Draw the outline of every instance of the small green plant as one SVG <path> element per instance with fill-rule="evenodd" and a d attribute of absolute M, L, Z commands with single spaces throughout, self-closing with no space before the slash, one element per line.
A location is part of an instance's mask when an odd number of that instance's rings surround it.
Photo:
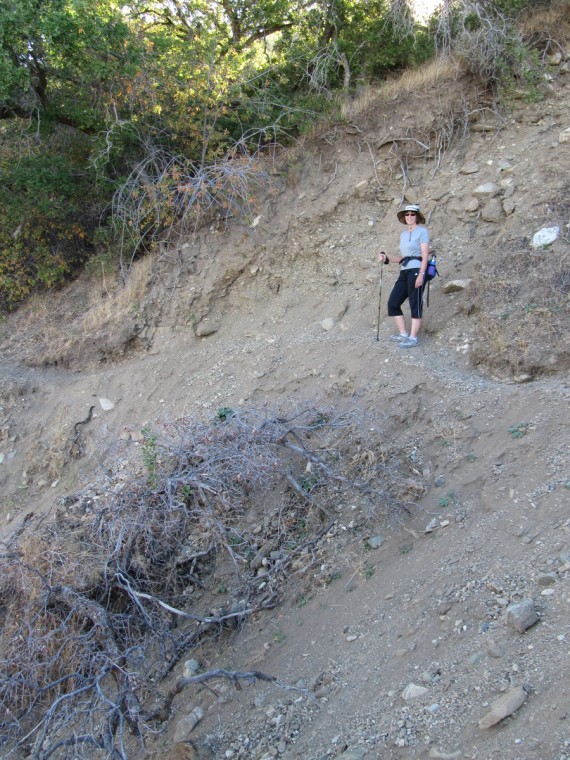
<path fill-rule="evenodd" d="M 400 554 L 406 554 L 413 550 L 413 545 L 412 543 L 408 543 L 406 544 L 400 545 L 399 550 Z"/>
<path fill-rule="evenodd" d="M 235 413 L 234 410 L 229 407 L 222 407 L 217 410 L 216 417 L 217 421 L 221 421 L 222 422 L 226 421 L 232 417 L 233 417 Z"/>
<path fill-rule="evenodd" d="M 191 486 L 186 484 L 180 486 L 179 490 L 179 494 L 185 502 L 189 502 L 190 499 L 193 493 L 193 490 Z"/>
<path fill-rule="evenodd" d="M 531 423 L 526 422 L 522 422 L 508 428 L 508 431 L 513 439 L 519 439 L 525 436 L 528 431 L 531 427 Z"/>
<path fill-rule="evenodd" d="M 453 491 L 449 491 L 446 495 L 439 498 L 439 504 L 440 508 L 446 508 L 456 501 L 456 495 Z"/>
<path fill-rule="evenodd" d="M 473 463 L 476 459 L 477 458 L 475 454 L 473 452 L 469 452 L 466 456 L 466 460 L 470 463 Z"/>
<path fill-rule="evenodd" d="M 157 469 L 158 459 L 157 434 L 152 432 L 148 427 L 144 427 L 141 431 L 143 436 L 142 455 L 142 460 L 147 472 L 147 479 L 152 488 L 156 488 L 158 481 Z"/>
<path fill-rule="evenodd" d="M 299 608 L 306 606 L 307 602 L 307 600 L 304 594 L 300 594 L 297 598 L 296 603 Z"/>
<path fill-rule="evenodd" d="M 319 478 L 315 473 L 309 472 L 300 476 L 298 480 L 299 484 L 305 493 L 309 493 L 315 489 L 319 484 Z"/>
<path fill-rule="evenodd" d="M 329 576 L 328 579 L 328 583 L 331 583 L 341 579 L 342 575 L 341 571 L 336 570 L 338 571 L 332 571 Z"/>
<path fill-rule="evenodd" d="M 317 412 L 311 424 L 316 427 L 324 426 L 329 420 L 329 416 L 322 412 Z"/>
<path fill-rule="evenodd" d="M 275 634 L 273 638 L 276 643 L 282 643 L 284 642 L 286 637 L 284 633 L 280 630 L 275 633 Z"/>
<path fill-rule="evenodd" d="M 225 584 L 224 583 L 220 583 L 219 585 L 218 583 L 217 590 L 216 588 L 218 594 L 223 594 L 227 593 L 227 588 Z"/>
<path fill-rule="evenodd" d="M 364 571 L 364 576 L 366 580 L 369 580 L 374 575 L 375 569 L 374 567 L 367 563 L 366 564 Z"/>

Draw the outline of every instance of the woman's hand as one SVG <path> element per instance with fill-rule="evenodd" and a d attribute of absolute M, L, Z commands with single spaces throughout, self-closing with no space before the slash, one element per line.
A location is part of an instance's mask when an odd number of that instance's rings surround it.
<path fill-rule="evenodd" d="M 379 261 L 385 264 L 387 264 L 389 263 L 389 259 L 385 252 L 380 252 L 378 255 Z"/>
<path fill-rule="evenodd" d="M 419 272 L 416 278 L 415 283 L 415 288 L 419 288 L 423 286 L 425 280 L 425 276 L 423 272 Z"/>

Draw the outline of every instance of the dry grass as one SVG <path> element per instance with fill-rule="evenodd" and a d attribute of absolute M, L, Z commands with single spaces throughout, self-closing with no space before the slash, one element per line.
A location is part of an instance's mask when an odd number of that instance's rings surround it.
<path fill-rule="evenodd" d="M 37 295 L 8 318 L 2 337 L 2 352 L 8 356 L 12 355 L 33 366 L 54 364 L 64 366 L 73 361 L 70 352 L 78 354 L 78 347 L 104 329 L 111 331 L 113 325 L 124 323 L 127 317 L 138 324 L 144 322 L 144 304 L 152 287 L 156 268 L 154 255 L 150 254 L 134 262 L 122 284 L 118 273 L 99 275 L 84 275 L 61 291 Z"/>
<path fill-rule="evenodd" d="M 493 373 L 505 377 L 527 374 L 534 377 L 555 372 L 565 372 L 570 366 L 570 338 L 567 330 L 570 314 L 570 255 L 560 250 L 530 253 L 510 248 L 487 265 L 474 279 L 473 295 L 466 311 L 477 316 L 477 339 L 470 354 L 472 363 L 484 366 Z"/>
<path fill-rule="evenodd" d="M 563 0 L 548 5 L 542 4 L 533 12 L 527 13 L 519 20 L 518 25 L 519 30 L 524 39 L 555 39 L 561 42 L 567 42 L 570 38 L 570 19 L 569 8 L 567 0 Z"/>
<path fill-rule="evenodd" d="M 87 333 L 95 331 L 104 325 L 115 321 L 119 321 L 134 310 L 138 309 L 148 291 L 153 276 L 154 264 L 154 257 L 149 254 L 134 262 L 130 268 L 124 285 L 120 284 L 118 273 L 111 282 L 108 277 L 102 279 L 102 283 L 107 295 L 103 299 L 98 288 L 93 289 L 91 303 L 87 311 L 83 316 L 81 322 L 80 333 Z"/>
<path fill-rule="evenodd" d="M 404 72 L 400 77 L 391 80 L 379 86 L 365 85 L 354 98 L 345 98 L 341 104 L 340 110 L 344 119 L 350 120 L 390 100 L 397 100 L 402 97 L 412 94 L 420 94 L 430 87 L 435 86 L 449 80 L 456 80 L 461 74 L 461 68 L 458 62 L 450 58 L 440 58 L 427 63 L 418 69 Z"/>
<path fill-rule="evenodd" d="M 449 80 L 455 80 L 461 75 L 462 71 L 460 64 L 451 58 L 446 57 L 436 59 L 426 64 L 419 69 L 404 72 L 398 79 L 388 82 L 382 89 L 383 100 L 393 100 L 405 95 L 422 92 L 431 87 Z"/>

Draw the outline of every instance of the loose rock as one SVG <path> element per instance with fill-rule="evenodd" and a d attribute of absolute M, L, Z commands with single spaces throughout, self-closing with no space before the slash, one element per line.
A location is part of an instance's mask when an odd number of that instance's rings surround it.
<path fill-rule="evenodd" d="M 506 624 L 510 627 L 515 628 L 518 632 L 523 633 L 529 628 L 536 623 L 539 619 L 533 599 L 524 599 L 523 601 L 509 605 L 506 611 Z"/>
<path fill-rule="evenodd" d="M 520 708 L 526 699 L 527 695 L 522 686 L 517 686 L 509 690 L 493 703 L 490 710 L 478 723 L 480 729 L 486 729 L 494 725 L 510 715 Z"/>

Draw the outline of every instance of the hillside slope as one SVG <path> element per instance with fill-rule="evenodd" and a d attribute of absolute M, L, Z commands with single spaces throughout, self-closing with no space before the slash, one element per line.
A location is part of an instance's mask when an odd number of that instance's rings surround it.
<path fill-rule="evenodd" d="M 272 165 L 275 187 L 251 225 L 213 224 L 190 241 L 157 255 L 147 288 L 121 312 L 106 284 L 84 278 L 50 300 L 9 318 L 2 341 L 2 515 L 6 540 L 42 516 L 65 510 L 65 496 L 109 489 L 140 456 L 141 430 L 183 417 L 209 419 L 221 408 L 299 409 L 306 405 L 359 410 L 364 446 L 373 429 L 403 454 L 406 467 L 422 486 L 395 511 L 382 503 L 362 509 L 357 498 L 338 503 L 334 527 L 324 536 L 308 566 L 289 573 L 279 592 L 280 607 L 255 616 L 234 633 L 191 653 L 203 670 L 218 667 L 263 671 L 297 691 L 262 682 L 236 691 L 222 680 L 183 692 L 175 701 L 172 721 L 147 747 L 157 757 L 241 758 L 480 758 L 564 760 L 570 756 L 566 665 L 569 652 L 570 552 L 568 399 L 568 144 L 561 136 L 570 128 L 569 76 L 555 72 L 544 101 L 536 105 L 520 103 L 504 116 L 482 99 L 475 85 L 449 70 L 446 77 L 353 112 L 348 121 L 312 138 L 299 154 L 276 157 Z M 395 251 L 401 226 L 395 215 L 404 200 L 420 203 L 428 221 L 441 275 L 432 285 L 420 347 L 406 352 L 391 343 L 385 304 L 397 268 L 385 267 L 379 294 L 378 250 Z M 489 729 L 477 725 L 497 697 L 522 685 L 525 701 L 512 717 Z M 230 584 L 232 572 L 222 563 L 192 602 L 203 611 L 216 605 L 216 589 Z M 523 632 L 508 624 L 506 607 L 529 598 L 540 620 Z M 557 227 L 560 235 L 546 250 L 531 247 L 538 229 Z M 93 300 L 110 307 L 91 328 L 84 316 Z M 205 711 L 188 744 L 187 717 L 197 705 Z M 249 516 L 252 527 L 263 522 L 263 509 Z M 133 743 L 128 757 L 143 757 L 143 750 Z M 466 287 L 448 288 L 453 280 L 470 280 Z"/>

